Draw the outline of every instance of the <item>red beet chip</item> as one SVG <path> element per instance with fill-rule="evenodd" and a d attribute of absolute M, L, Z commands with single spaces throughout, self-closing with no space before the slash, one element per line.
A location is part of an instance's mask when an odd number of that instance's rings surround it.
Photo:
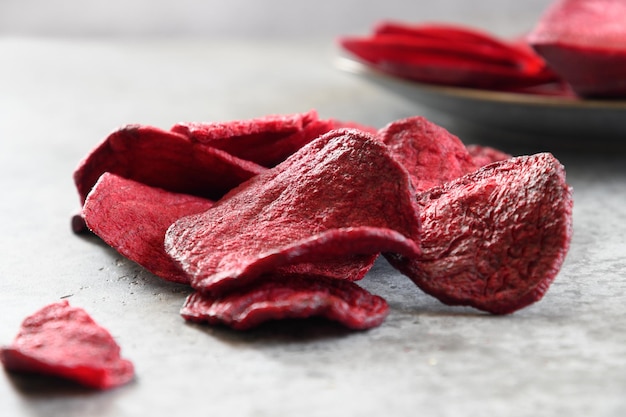
<path fill-rule="evenodd" d="M 508 159 L 512 157 L 512 155 L 497 149 L 487 146 L 472 144 L 465 146 L 468 152 L 472 158 L 475 168 L 479 168 L 488 164 Z"/>
<path fill-rule="evenodd" d="M 235 292 L 218 297 L 213 297 L 197 292 L 188 297 L 181 311 L 181 315 L 188 321 L 225 325 L 238 330 L 247 330 L 267 321 L 294 318 L 298 319 L 319 316 L 338 322 L 351 329 L 368 329 L 380 325 L 388 314 L 389 308 L 384 299 L 371 293 L 352 282 L 320 276 L 297 275 L 267 277 Z"/>
<path fill-rule="evenodd" d="M 172 127 L 172 131 L 183 134 L 193 141 L 221 149 L 236 157 L 251 161 L 266 167 L 273 167 L 314 139 L 336 128 L 343 127 L 344 123 L 336 120 L 319 120 L 318 115 L 314 110 L 307 113 L 283 115 L 270 115 L 258 118 L 246 120 L 208 123 L 180 123 Z M 373 129 L 367 127 L 354 125 L 365 131 Z"/>
<path fill-rule="evenodd" d="M 6 369 L 10 371 L 41 374 L 65 378 L 94 389 L 107 389 L 122 385 L 132 380 L 134 376 L 134 368 L 131 362 L 120 357 L 120 348 L 107 330 L 100 326 L 81 308 L 71 307 L 66 300 L 47 306 L 25 319 L 17 336 L 10 346 L 2 348 L 0 358 Z"/>
<path fill-rule="evenodd" d="M 182 135 L 147 126 L 130 125 L 113 132 L 82 161 L 73 175 L 82 203 L 96 182 L 105 171 L 152 186 L 162 188 L 169 191 L 216 199 L 240 183 L 263 171 L 263 168 L 249 161 L 244 161 L 218 149 L 195 143 Z"/>
<path fill-rule="evenodd" d="M 508 314 L 541 299 L 559 271 L 568 250 L 572 231 L 572 193 L 565 181 L 565 172 L 560 163 L 550 154 L 539 154 L 531 156 L 516 157 L 492 164 L 458 179 L 427 191 L 418 196 L 422 222 L 422 255 L 413 259 L 394 256 L 387 256 L 391 263 L 410 278 L 423 290 L 449 305 L 466 305 L 497 314 Z"/>
<path fill-rule="evenodd" d="M 446 58 L 452 61 L 462 63 L 466 61 L 479 63 L 487 65 L 495 65 L 514 68 L 519 68 L 517 57 L 510 54 L 505 54 L 500 50 L 487 45 L 482 45 L 471 43 L 454 42 L 449 40 L 426 37 L 413 37 L 402 34 L 384 34 L 361 38 L 345 38 L 341 40 L 341 46 L 368 62 L 377 63 L 382 61 L 404 63 L 411 63 L 418 62 L 416 58 L 430 59 L 434 60 Z"/>
<path fill-rule="evenodd" d="M 83 216 L 89 229 L 125 257 L 139 264 L 156 275 L 166 280 L 188 284 L 188 277 L 165 252 L 163 246 L 165 233 L 169 226 L 181 217 L 206 211 L 213 205 L 213 201 L 189 195 L 174 193 L 133 181 L 113 174 L 105 173 L 96 184 L 86 199 L 83 210 Z"/>
<path fill-rule="evenodd" d="M 333 125 L 331 130 L 344 129 L 344 128 L 360 130 L 360 131 L 375 135 L 377 134 L 378 130 L 377 128 L 371 126 L 365 125 L 355 122 L 350 122 L 342 121 L 335 119 L 331 119 L 327 121 Z"/>
<path fill-rule="evenodd" d="M 392 251 L 411 256 L 420 253 L 417 244 L 410 238 L 419 236 L 419 222 L 409 178 L 405 169 L 391 157 L 386 147 L 372 136 L 360 131 L 347 129 L 330 132 L 304 147 L 278 166 L 250 180 L 231 192 L 205 213 L 186 217 L 173 224 L 167 232 L 165 242 L 166 250 L 191 277 L 191 284 L 200 291 L 215 293 L 239 286 L 279 267 L 319 261 L 330 262 L 334 259 L 345 264 L 345 257 L 352 255 L 370 255 L 383 251 Z M 371 256 L 365 256 L 360 262 L 371 265 Z M 363 264 L 357 265 L 357 269 L 362 270 Z"/>
<path fill-rule="evenodd" d="M 392 122 L 378 132 L 378 137 L 390 150 L 394 158 L 400 162 L 408 171 L 416 191 L 422 191 L 456 178 L 474 170 L 475 166 L 474 161 L 464 145 L 460 140 L 445 129 L 420 116 L 416 116 Z"/>
<path fill-rule="evenodd" d="M 452 134 L 445 129 L 420 116 L 415 116 L 392 122 L 378 131 L 378 138 L 387 145 L 395 159 L 399 161 L 408 171 L 415 189 L 419 192 L 455 179 L 490 163 L 510 158 L 511 155 L 491 147 L 475 145 L 465 146 L 458 137 Z"/>
<path fill-rule="evenodd" d="M 449 85 L 479 88 L 502 89 L 518 89 L 554 81 L 559 78 L 546 65 L 542 58 L 526 46 L 522 47 L 516 43 L 502 41 L 491 35 L 471 29 L 449 25 L 410 25 L 393 22 L 383 22 L 378 25 L 371 36 L 361 37 L 345 37 L 340 40 L 340 45 L 346 50 L 375 68 L 393 75 L 422 82 Z"/>
<path fill-rule="evenodd" d="M 556 81 L 554 73 L 546 68 L 535 72 L 531 72 L 503 66 L 486 64 L 468 61 L 459 62 L 458 60 L 446 58 L 422 58 L 418 57 L 410 63 L 385 61 L 378 64 L 376 68 L 385 73 L 402 78 L 424 83 L 482 89 L 509 91 L 522 91 L 527 88 Z"/>
<path fill-rule="evenodd" d="M 199 122 L 179 123 L 173 126 L 171 130 L 185 135 L 196 140 L 207 143 L 214 141 L 219 146 L 220 142 L 225 141 L 227 142 L 237 138 L 255 137 L 262 144 L 264 139 L 263 135 L 273 135 L 288 134 L 299 131 L 307 124 L 319 118 L 315 111 L 311 111 L 306 113 L 283 114 L 269 115 L 256 118 L 243 120 L 235 120 L 223 122 Z"/>
<path fill-rule="evenodd" d="M 569 83 L 577 94 L 584 97 L 626 97 L 626 3 L 622 0 L 560 0 L 553 3 L 545 12 L 529 35 L 527 40 L 558 74 Z"/>
<path fill-rule="evenodd" d="M 519 68 L 526 67 L 528 72 L 545 67 L 545 62 L 524 42 L 512 42 L 506 41 L 484 31 L 473 28 L 450 24 L 419 24 L 415 25 L 398 22 L 387 21 L 379 23 L 373 31 L 376 37 L 393 35 L 397 36 L 401 35 L 417 39 L 429 39 L 453 45 L 458 49 L 469 48 L 477 59 L 481 59 L 485 62 L 499 63 Z"/>

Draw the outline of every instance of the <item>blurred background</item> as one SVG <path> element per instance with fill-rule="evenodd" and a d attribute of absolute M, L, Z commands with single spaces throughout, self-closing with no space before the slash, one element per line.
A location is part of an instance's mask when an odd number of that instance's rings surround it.
<path fill-rule="evenodd" d="M 377 19 L 384 18 L 412 21 L 437 21 L 462 23 L 482 28 L 487 21 L 491 32 L 506 36 L 514 36 L 529 30 L 551 0 L 410 0 L 320 0 L 307 2 L 287 0 L 204 0 L 110 0 L 106 1 L 82 0 L 0 0 L 0 35 L 83 37 L 129 36 L 136 37 L 270 37 L 321 37 L 339 34 L 366 32 Z"/>

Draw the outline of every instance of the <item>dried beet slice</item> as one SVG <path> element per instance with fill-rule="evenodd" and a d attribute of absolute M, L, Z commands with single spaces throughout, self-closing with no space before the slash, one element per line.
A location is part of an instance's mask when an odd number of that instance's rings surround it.
<path fill-rule="evenodd" d="M 419 237 L 419 223 L 409 178 L 405 169 L 391 157 L 385 146 L 369 134 L 356 130 L 344 129 L 330 132 L 307 145 L 276 167 L 248 181 L 232 191 L 205 213 L 186 217 L 173 224 L 167 232 L 165 242 L 166 250 L 192 278 L 191 285 L 201 291 L 214 293 L 242 285 L 277 267 L 319 261 L 323 258 L 343 259 L 347 255 L 369 255 L 388 250 L 410 255 L 420 253 L 417 244 L 411 238 Z M 371 263 L 371 257 L 367 256 L 363 262 Z"/>
<path fill-rule="evenodd" d="M 414 24 L 397 21 L 382 21 L 377 23 L 373 30 L 373 34 L 377 36 L 393 34 L 410 36 L 416 38 L 428 38 L 466 44 L 478 44 L 486 45 L 504 50 L 508 50 L 510 46 L 496 37 L 484 31 L 468 27 L 455 24 L 439 23 L 420 23 Z"/>
<path fill-rule="evenodd" d="M 120 357 L 120 348 L 107 330 L 95 323 L 85 310 L 72 306 L 66 300 L 48 305 L 25 319 L 18 334 L 12 344 L 0 350 L 0 358 L 5 368 L 9 371 L 31 373 L 62 377 L 96 389 L 108 389 L 128 383 L 134 376 L 133 363 Z"/>
<path fill-rule="evenodd" d="M 265 170 L 264 168 L 249 161 L 242 160 L 220 150 L 193 142 L 182 135 L 148 126 L 129 125 L 112 133 L 80 163 L 74 174 L 74 179 L 82 204 L 93 186 L 105 171 L 152 186 L 161 188 L 174 192 L 195 195 L 212 199 L 217 199 L 242 182 Z"/>
<path fill-rule="evenodd" d="M 416 116 L 394 121 L 378 131 L 378 137 L 390 150 L 393 156 L 397 160 L 408 170 L 414 187 L 417 192 L 425 190 L 461 176 L 475 169 L 475 163 L 465 146 L 457 137 L 441 127 L 420 116 Z"/>
<path fill-rule="evenodd" d="M 388 74 L 414 81 L 442 85 L 508 91 L 514 91 L 556 81 L 554 73 L 547 68 L 531 73 L 525 71 L 498 65 L 483 64 L 469 61 L 462 61 L 445 58 L 416 57 L 412 62 L 404 63 L 388 61 L 381 62 L 375 66 L 376 69 Z"/>
<path fill-rule="evenodd" d="M 466 305 L 497 314 L 508 314 L 541 299 L 559 271 L 568 250 L 572 231 L 572 201 L 571 190 L 566 183 L 564 167 L 550 154 L 545 153 L 529 156 L 516 157 L 492 164 L 458 179 L 427 191 L 418 196 L 422 222 L 422 255 L 412 258 L 387 255 L 390 262 L 419 286 L 423 290 L 449 305 Z"/>
<path fill-rule="evenodd" d="M 517 67 L 525 67 L 529 69 L 536 69 L 545 67 L 545 62 L 524 42 L 508 42 L 481 30 L 464 26 L 440 23 L 420 24 L 409 24 L 391 21 L 382 21 L 374 29 L 374 37 L 394 35 L 402 35 L 417 39 L 430 39 L 455 45 L 459 48 L 469 48 L 485 55 L 487 61 L 491 55 L 494 63 L 499 62 Z"/>
<path fill-rule="evenodd" d="M 305 318 L 320 316 L 340 323 L 348 328 L 363 330 L 380 325 L 388 315 L 389 307 L 384 299 L 371 293 L 352 282 L 323 276 L 301 275 L 281 275 L 279 276 L 268 276 L 242 289 L 217 297 L 213 297 L 197 292 L 189 295 L 180 313 L 187 321 L 226 325 L 238 330 L 246 330 L 257 326 L 264 322 L 290 318 Z"/>
<path fill-rule="evenodd" d="M 526 39 L 559 75 L 569 83 L 576 94 L 583 97 L 602 97 L 613 98 L 626 96 L 626 3 L 622 0 L 560 0 L 554 2 L 543 14 L 535 27 Z"/>
<path fill-rule="evenodd" d="M 472 158 L 476 169 L 482 167 L 491 163 L 500 161 L 508 159 L 512 157 L 512 155 L 492 147 L 473 144 L 465 146 L 468 152 Z"/>
<path fill-rule="evenodd" d="M 343 38 L 340 46 L 369 62 L 375 63 L 383 61 L 403 63 L 414 63 L 417 56 L 426 59 L 435 59 L 439 58 L 461 63 L 467 61 L 509 67 L 517 69 L 521 66 L 517 56 L 504 53 L 500 50 L 487 45 L 461 43 L 443 39 L 423 37 L 413 37 L 400 34 L 384 34 L 361 38 Z"/>
<path fill-rule="evenodd" d="M 465 87 L 510 90 L 516 90 L 556 81 L 560 78 L 548 67 L 543 59 L 526 45 L 522 45 L 517 42 L 507 42 L 482 32 L 463 27 L 455 27 L 451 25 L 411 25 L 394 22 L 381 22 L 375 27 L 373 35 L 362 37 L 343 37 L 339 41 L 342 48 L 380 71 L 396 76 L 421 82 Z"/>
<path fill-rule="evenodd" d="M 488 146 L 470 145 L 465 146 L 458 137 L 421 116 L 415 116 L 392 122 L 378 131 L 377 135 L 380 140 L 387 145 L 395 159 L 399 161 L 408 171 L 415 189 L 418 193 L 462 176 L 490 163 L 510 158 L 509 154 Z"/>
<path fill-rule="evenodd" d="M 262 144 L 264 135 L 276 135 L 293 133 L 300 130 L 307 124 L 318 119 L 317 112 L 313 110 L 306 113 L 280 114 L 273 114 L 251 119 L 220 122 L 190 122 L 178 123 L 173 126 L 171 131 L 182 134 L 197 141 L 210 144 L 214 141 L 217 148 L 223 142 L 238 138 L 255 137 L 254 135 L 258 135 L 261 137 L 256 137 Z"/>
<path fill-rule="evenodd" d="M 284 160 L 303 146 L 325 133 L 341 127 L 353 127 L 372 132 L 373 128 L 345 123 L 333 119 L 325 120 L 320 120 L 315 110 L 306 113 L 283 115 L 272 115 L 246 120 L 208 123 L 179 123 L 172 127 L 172 131 L 183 134 L 193 141 L 221 149 L 239 158 L 252 161 L 265 167 L 273 167 Z"/>
<path fill-rule="evenodd" d="M 182 283 L 189 283 L 188 277 L 170 257 L 165 253 L 163 245 L 165 233 L 169 226 L 177 220 L 185 216 L 206 211 L 214 204 L 211 200 L 184 194 L 173 193 L 112 174 L 104 173 L 86 199 L 82 214 L 90 230 L 125 257 L 141 265 L 151 272 L 165 280 Z"/>
<path fill-rule="evenodd" d="M 276 268 L 275 271 L 285 274 L 301 274 L 325 276 L 331 278 L 353 281 L 362 280 L 373 266 L 379 254 L 353 255 L 356 250 L 369 252 L 372 239 L 375 245 L 380 245 L 380 241 L 388 240 L 391 245 L 395 239 L 401 242 L 405 239 L 398 235 L 389 234 L 386 230 L 367 228 L 354 228 L 347 230 L 338 230 L 324 236 L 315 236 L 300 242 L 308 251 L 307 257 L 313 258 L 312 251 L 323 253 L 320 248 L 325 248 L 326 252 L 321 262 L 310 261 L 287 265 Z M 356 248 L 354 244 L 358 237 L 363 240 L 359 243 L 361 249 Z M 339 249 L 333 252 L 332 245 Z M 312 244 L 320 247 L 313 249 Z M 348 253 L 344 256 L 340 256 L 341 253 Z"/>
<path fill-rule="evenodd" d="M 309 141 L 332 128 L 319 120 L 316 111 L 284 115 L 269 115 L 252 119 L 221 122 L 201 122 L 179 123 L 173 126 L 171 130 L 186 136 L 192 141 L 223 150 L 239 158 L 252 161 L 266 167 L 272 167 L 283 160 Z M 313 131 L 309 136 L 308 129 Z"/>

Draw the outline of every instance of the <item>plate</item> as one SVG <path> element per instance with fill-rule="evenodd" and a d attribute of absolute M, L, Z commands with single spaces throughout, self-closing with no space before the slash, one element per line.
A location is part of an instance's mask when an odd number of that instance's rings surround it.
<path fill-rule="evenodd" d="M 515 133 L 557 137 L 609 139 L 626 137 L 626 101 L 616 100 L 586 100 L 570 97 L 563 97 L 494 91 L 426 84 L 398 78 L 384 73 L 352 59 L 339 57 L 336 64 L 340 69 L 354 74 L 421 105 L 482 127 L 491 127 Z"/>

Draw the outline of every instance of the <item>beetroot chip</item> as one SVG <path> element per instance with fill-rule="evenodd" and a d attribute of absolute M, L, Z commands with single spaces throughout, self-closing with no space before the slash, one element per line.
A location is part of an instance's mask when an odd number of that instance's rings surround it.
<path fill-rule="evenodd" d="M 538 69 L 532 72 L 498 65 L 480 63 L 468 60 L 461 60 L 445 57 L 437 57 L 419 56 L 407 62 L 381 61 L 374 66 L 375 69 L 388 74 L 409 80 L 440 85 L 506 91 L 524 91 L 528 88 L 558 81 L 558 77 L 547 67 Z"/>
<path fill-rule="evenodd" d="M 515 90 L 556 81 L 560 78 L 546 65 L 543 59 L 525 44 L 503 41 L 491 35 L 472 29 L 458 26 L 437 24 L 423 25 L 413 25 L 396 22 L 381 22 L 374 29 L 374 33 L 364 37 L 344 37 L 339 40 L 341 47 L 360 60 L 372 67 L 395 76 L 427 83 L 489 89 Z"/>
<path fill-rule="evenodd" d="M 471 156 L 461 141 L 445 129 L 420 116 L 416 116 L 392 122 L 380 130 L 378 134 L 379 139 L 387 145 L 393 155 L 408 171 L 416 191 L 422 191 L 456 178 L 474 170 L 475 164 Z"/>
<path fill-rule="evenodd" d="M 353 255 L 367 255 L 354 261 L 372 264 L 372 254 L 387 251 L 399 252 L 411 256 L 420 252 L 413 238 L 419 237 L 419 220 L 407 171 L 391 157 L 385 146 L 368 133 L 347 129 L 331 132 L 308 144 L 278 166 L 248 181 L 232 191 L 205 213 L 186 217 L 173 224 L 167 232 L 165 242 L 166 250 L 191 277 L 191 285 L 200 291 L 215 293 L 239 286 L 277 268 L 318 261 L 331 262 L 333 258 L 345 264 L 345 257 Z M 357 269 L 362 270 L 363 263 Z"/>
<path fill-rule="evenodd" d="M 472 62 L 516 68 L 517 64 L 516 56 L 509 53 L 504 53 L 496 48 L 470 43 L 455 42 L 445 39 L 425 37 L 414 37 L 403 34 L 386 33 L 364 38 L 345 38 L 341 41 L 343 47 L 361 57 L 366 61 L 374 63 L 385 61 L 392 62 L 407 63 L 416 62 L 413 58 L 419 56 L 430 59 L 445 58 L 461 63 L 468 61 Z"/>
<path fill-rule="evenodd" d="M 510 158 L 511 155 L 491 147 L 475 145 L 465 146 L 458 137 L 452 134 L 445 129 L 420 116 L 415 116 L 392 122 L 378 131 L 378 138 L 387 145 L 395 159 L 399 161 L 408 171 L 415 189 L 420 192 L 462 176 L 490 163 Z"/>
<path fill-rule="evenodd" d="M 181 311 L 181 315 L 188 321 L 225 325 L 238 330 L 246 330 L 257 326 L 266 321 L 293 318 L 305 318 L 320 316 L 340 323 L 348 328 L 361 330 L 379 326 L 388 314 L 389 308 L 384 299 L 374 295 L 352 282 L 322 276 L 295 275 L 291 276 L 267 277 L 235 292 L 218 297 L 213 297 L 197 292 L 188 297 Z"/>
<path fill-rule="evenodd" d="M 487 146 L 478 145 L 474 144 L 471 144 L 466 146 L 468 152 L 472 158 L 474 163 L 475 168 L 479 168 L 492 163 L 508 159 L 512 157 L 512 155 L 497 149 Z"/>
<path fill-rule="evenodd" d="M 562 78 L 570 84 L 572 88 L 580 97 L 602 97 L 613 98 L 626 96 L 626 3 L 622 0 L 560 0 L 554 2 L 544 13 L 535 27 L 528 36 L 528 41 L 535 49 Z"/>
<path fill-rule="evenodd" d="M 386 35 L 402 35 L 416 39 L 430 39 L 450 42 L 456 45 L 461 44 L 479 46 L 496 50 L 500 50 L 502 55 L 508 55 L 515 57 L 520 53 L 516 50 L 511 48 L 509 44 L 486 32 L 473 28 L 453 24 L 437 23 L 427 23 L 413 24 L 395 21 L 380 21 L 373 30 L 374 35 L 378 37 Z M 511 58 L 514 62 L 517 58 Z"/>
<path fill-rule="evenodd" d="M 71 307 L 66 300 L 47 306 L 25 319 L 17 336 L 11 345 L 0 350 L 0 358 L 5 368 L 10 371 L 41 374 L 61 377 L 95 389 L 107 389 L 122 385 L 132 380 L 134 376 L 134 368 L 131 362 L 120 357 L 120 348 L 108 331 L 100 326 L 81 308 Z"/>
<path fill-rule="evenodd" d="M 258 118 L 246 120 L 208 123 L 179 123 L 172 127 L 172 131 L 183 134 L 193 141 L 223 150 L 239 158 L 252 161 L 265 167 L 273 167 L 284 160 L 303 146 L 325 133 L 340 127 L 357 127 L 362 130 L 369 131 L 373 128 L 345 123 L 335 120 L 320 120 L 315 110 L 307 113 L 284 115 L 270 115 Z"/>
<path fill-rule="evenodd" d="M 217 199 L 240 183 L 262 172 L 264 168 L 249 161 L 242 160 L 220 150 L 193 142 L 183 135 L 147 126 L 129 125 L 112 133 L 84 159 L 74 173 L 74 179 L 82 202 L 103 173 L 108 172 L 152 186 L 161 188 L 174 192 L 195 195 L 212 199 Z"/>
<path fill-rule="evenodd" d="M 565 181 L 565 170 L 552 155 L 543 153 L 531 156 L 516 157 L 492 164 L 458 179 L 427 191 L 418 196 L 422 222 L 422 255 L 411 259 L 394 256 L 387 256 L 391 263 L 410 278 L 423 290 L 449 305 L 466 305 L 497 314 L 507 314 L 541 299 L 559 271 L 568 250 L 572 231 L 572 193 Z"/>
<path fill-rule="evenodd" d="M 184 194 L 173 193 L 112 174 L 104 173 L 88 195 L 83 208 L 83 216 L 89 229 L 125 257 L 141 265 L 151 272 L 165 280 L 182 283 L 188 283 L 188 277 L 164 251 L 164 235 L 169 226 L 181 217 L 206 211 L 214 204 L 211 200 Z"/>
<path fill-rule="evenodd" d="M 173 126 L 171 131 L 183 134 L 200 142 L 209 143 L 215 142 L 218 148 L 222 141 L 226 142 L 240 138 L 255 137 L 262 144 L 264 135 L 277 135 L 294 133 L 302 129 L 307 124 L 319 118 L 315 111 L 311 111 L 306 113 L 298 113 L 283 115 L 268 115 L 256 118 L 244 120 L 235 120 L 223 122 L 202 122 L 180 123 Z"/>

